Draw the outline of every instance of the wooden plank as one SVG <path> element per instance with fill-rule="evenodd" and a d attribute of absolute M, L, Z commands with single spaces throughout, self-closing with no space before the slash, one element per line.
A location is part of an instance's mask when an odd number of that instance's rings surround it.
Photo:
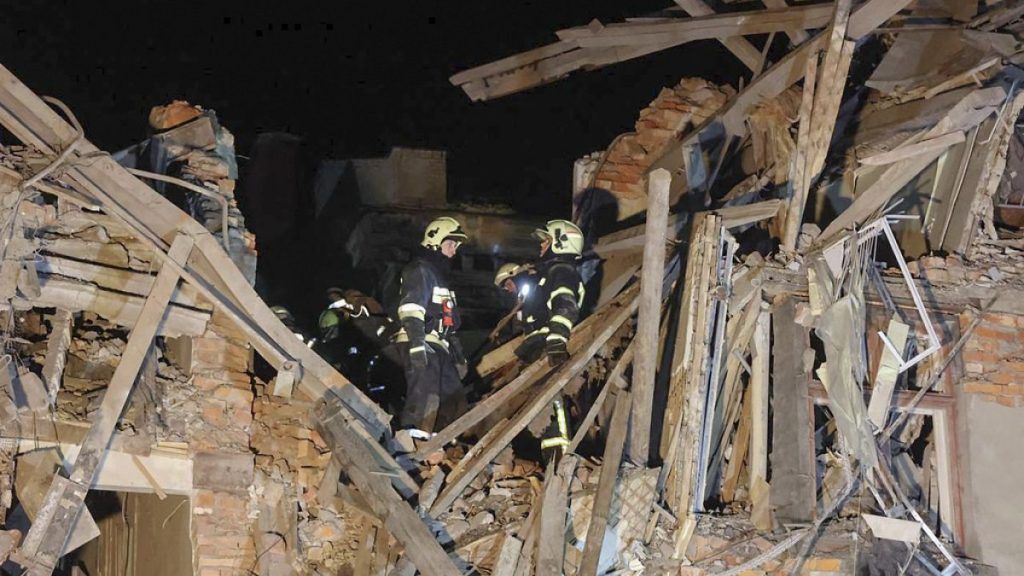
<path fill-rule="evenodd" d="M 124 408 L 143 362 L 148 354 L 173 292 L 180 278 L 170 266 L 163 266 L 160 271 L 152 291 L 144 304 L 106 391 L 101 405 L 85 438 L 67 483 L 58 476 L 48 492 L 39 516 L 26 537 L 26 553 L 32 557 L 25 566 L 29 574 L 50 574 L 60 557 L 60 552 L 84 505 L 84 497 L 99 468 L 119 417 Z M 170 259 L 182 265 L 186 262 L 193 248 L 193 239 L 183 234 L 175 238 L 168 255 Z"/>
<path fill-rule="evenodd" d="M 810 5 L 778 10 L 770 10 L 728 14 L 714 14 L 669 22 L 649 22 L 614 24 L 597 27 L 586 26 L 558 31 L 562 41 L 508 57 L 497 62 L 466 71 L 453 78 L 474 101 L 491 99 L 535 87 L 564 77 L 573 71 L 595 68 L 631 59 L 693 41 L 737 37 L 744 35 L 779 32 L 796 27 L 816 28 L 826 25 L 830 15 L 830 6 Z M 751 58 L 745 55 L 744 60 L 756 66 L 761 56 L 755 47 Z M 574 46 L 566 46 L 565 41 L 572 42 Z"/>
<path fill-rule="evenodd" d="M 361 439 L 350 430 L 351 426 L 346 420 L 346 409 L 336 397 L 329 397 L 318 403 L 315 412 L 317 419 L 317 430 L 328 444 L 337 448 L 331 455 L 338 460 L 343 469 L 378 517 L 383 521 L 388 531 L 403 545 L 406 555 L 420 572 L 428 576 L 455 576 L 461 573 L 435 539 L 416 513 L 401 497 L 388 482 L 382 482 L 366 465 L 374 460 Z"/>
<path fill-rule="evenodd" d="M 798 177 L 791 184 L 793 194 L 788 207 L 783 236 L 783 247 L 788 250 L 795 249 L 811 184 L 823 168 L 832 137 L 855 44 L 845 39 L 850 15 L 851 0 L 837 0 L 827 46 L 821 69 L 821 77 L 813 91 L 813 109 L 807 117 L 803 115 L 806 97 L 802 103 L 800 136 L 802 140 L 798 142 L 798 161 L 793 164 Z M 805 90 L 810 83 L 811 75 L 809 71 L 805 75 Z M 804 119 L 809 122 L 808 130 L 804 132 Z"/>
<path fill-rule="evenodd" d="M 782 246 L 789 250 L 794 250 L 802 216 L 802 210 L 797 210 L 796 206 L 801 205 L 805 202 L 810 184 L 808 174 L 809 170 L 810 140 L 814 99 L 817 83 L 818 57 L 816 53 L 807 59 L 799 114 L 797 141 L 789 169 L 788 186 L 790 193 L 782 230 Z"/>
<path fill-rule="evenodd" d="M 757 321 L 752 339 L 751 367 L 752 371 L 750 379 L 751 397 L 751 430 L 750 451 L 748 459 L 748 467 L 750 474 L 749 486 L 754 487 L 758 478 L 764 481 L 767 477 L 768 447 L 768 431 L 769 421 L 768 417 L 770 358 L 770 314 L 763 306 Z"/>
<path fill-rule="evenodd" d="M 596 576 L 607 527 L 612 500 L 622 458 L 630 416 L 629 412 L 630 402 L 630 392 L 623 390 L 617 393 L 616 402 L 607 437 L 602 462 L 602 467 L 592 508 L 582 559 L 577 573 L 581 576 Z"/>
<path fill-rule="evenodd" d="M 576 41 L 580 47 L 632 46 L 665 42 L 687 42 L 784 31 L 788 27 L 818 28 L 827 24 L 832 15 L 832 7 L 828 5 L 806 5 L 792 7 L 785 10 L 758 10 L 738 13 L 718 14 L 710 12 L 705 15 L 667 21 L 614 23 L 598 27 L 586 26 L 560 30 L 556 33 L 562 38 Z M 743 57 L 749 59 L 748 67 L 752 69 L 760 59 L 760 51 L 750 45 L 749 53 Z M 694 4 L 689 0 L 677 0 L 677 3 Z"/>
<path fill-rule="evenodd" d="M 794 45 L 798 45 L 808 40 L 810 36 L 807 32 L 798 27 L 795 27 L 784 30 Z M 764 4 L 767 8 L 775 10 L 784 10 L 790 8 L 785 0 L 761 0 L 761 3 Z"/>
<path fill-rule="evenodd" d="M 523 341 L 525 337 L 520 335 L 484 355 L 477 366 L 477 371 L 480 376 L 486 376 L 516 360 L 514 351 Z"/>
<path fill-rule="evenodd" d="M 73 320 L 73 314 L 68 310 L 59 308 L 53 316 L 51 332 L 48 338 L 46 355 L 42 372 L 43 381 L 47 391 L 50 405 L 54 404 L 61 384 L 67 357 L 67 351 L 70 345 Z"/>
<path fill-rule="evenodd" d="M 721 490 L 721 497 L 723 502 L 733 502 L 735 494 L 735 490 L 739 480 L 743 461 L 747 455 L 752 426 L 751 404 L 752 387 L 748 386 L 744 394 L 744 398 L 742 402 L 742 415 L 739 426 L 735 434 L 730 459 L 727 466 Z"/>
<path fill-rule="evenodd" d="M 554 458 L 549 464 L 545 480 L 544 494 L 540 518 L 536 567 L 535 576 L 559 576 L 563 574 L 566 540 L 566 529 L 568 506 L 568 494 L 578 457 L 566 454 L 556 466 Z"/>
<path fill-rule="evenodd" d="M 756 72 L 761 60 L 760 51 L 747 40 L 741 37 L 725 37 L 718 40 L 750 70 Z M 694 17 L 714 15 L 713 9 L 701 0 L 674 0 L 685 12 Z"/>
<path fill-rule="evenodd" d="M 103 289 L 94 285 L 68 280 L 63 280 L 53 276 L 43 276 L 41 282 L 39 296 L 34 298 L 15 298 L 15 304 L 42 307 L 64 308 L 73 312 L 84 311 L 93 312 L 113 323 L 126 328 L 133 328 L 145 301 L 143 297 L 124 294 L 116 291 Z M 167 318 L 160 325 L 160 335 L 169 336 L 197 336 L 204 333 L 210 316 L 209 312 L 172 304 L 168 309 Z"/>
<path fill-rule="evenodd" d="M 511 532 L 506 532 L 499 555 L 498 559 L 492 572 L 492 576 L 514 576 L 523 545 L 522 541 L 514 536 Z"/>
<path fill-rule="evenodd" d="M 965 141 L 966 137 L 964 131 L 955 131 L 944 135 L 901 146 L 894 149 L 858 159 L 859 164 L 870 166 L 879 166 L 891 164 L 926 153 L 945 150 L 954 145 Z"/>
<path fill-rule="evenodd" d="M 714 210 L 722 219 L 723 226 L 728 229 L 734 228 L 761 221 L 775 217 L 783 205 L 783 201 L 776 199 L 772 199 L 751 204 L 738 206 L 731 206 Z"/>
<path fill-rule="evenodd" d="M 36 260 L 36 268 L 40 274 L 64 276 L 95 284 L 104 289 L 111 289 L 136 295 L 144 296 L 151 291 L 155 276 L 130 270 L 81 261 L 48 254 L 41 254 Z M 172 302 L 190 307 L 208 309 L 209 305 L 202 303 L 197 290 L 189 284 L 182 284 L 172 296 Z"/>
<path fill-rule="evenodd" d="M 784 522 L 807 522 L 813 520 L 816 501 L 813 445 L 811 438 L 813 426 L 810 421 L 809 398 L 810 367 L 808 360 L 813 354 L 810 348 L 807 329 L 795 322 L 795 303 L 791 299 L 785 298 L 775 303 L 773 317 L 774 342 L 773 347 L 773 417 L 771 461 L 772 477 L 770 498 L 777 517 Z"/>
<path fill-rule="evenodd" d="M 489 443 L 469 462 L 465 457 L 458 466 L 466 471 L 455 481 L 448 484 L 431 509 L 431 515 L 435 517 L 444 512 L 477 475 L 542 411 L 550 408 L 551 403 L 565 385 L 585 368 L 590 360 L 632 314 L 636 311 L 638 304 L 635 289 L 630 288 L 625 294 L 631 295 L 632 299 L 629 303 L 619 307 L 600 331 L 586 347 L 557 369 L 543 389 L 511 419 Z"/>
<path fill-rule="evenodd" d="M 637 330 L 635 338 L 637 342 L 636 358 L 634 363 L 632 421 L 630 432 L 628 455 L 631 461 L 639 466 L 646 466 L 649 458 L 650 438 L 656 371 L 659 358 L 659 328 L 662 309 L 662 290 L 664 279 L 666 230 L 669 204 L 669 187 L 672 177 L 666 170 L 651 172 L 648 178 L 648 206 L 641 278 L 640 299 Z"/>

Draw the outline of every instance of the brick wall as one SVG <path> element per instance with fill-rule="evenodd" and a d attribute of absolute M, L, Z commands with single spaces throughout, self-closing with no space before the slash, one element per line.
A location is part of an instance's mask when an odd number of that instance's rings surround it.
<path fill-rule="evenodd" d="M 1024 406 L 1024 316 L 1008 314 L 990 314 L 986 315 L 964 347 L 963 358 L 965 371 L 961 386 L 962 392 L 980 395 L 987 399 L 1006 406 L 1017 407 Z M 965 330 L 974 319 L 974 314 L 966 312 L 960 315 L 961 330 Z"/>
<path fill-rule="evenodd" d="M 229 327 L 222 317 L 215 313 L 206 334 L 192 339 L 190 367 L 193 385 L 200 393 L 196 395 L 197 408 L 202 416 L 191 428 L 190 448 L 194 454 L 201 453 L 211 461 L 250 462 L 241 473 L 228 472 L 228 479 L 214 474 L 210 477 L 196 465 L 194 481 L 198 487 L 193 493 L 192 504 L 193 555 L 195 572 L 201 576 L 226 576 L 246 573 L 255 567 L 257 554 L 252 527 L 255 503 L 248 488 L 252 475 L 250 436 L 253 420 L 253 395 L 249 364 L 250 353 L 243 336 Z"/>
<path fill-rule="evenodd" d="M 646 205 L 643 175 L 650 166 L 661 154 L 667 144 L 716 113 L 734 92 L 730 87 L 719 87 L 705 80 L 697 78 L 684 78 L 675 87 L 662 89 L 654 101 L 641 111 L 635 126 L 635 133 L 622 136 L 613 142 L 594 179 L 594 186 L 611 191 L 620 202 L 619 218 L 624 219 L 645 209 Z"/>

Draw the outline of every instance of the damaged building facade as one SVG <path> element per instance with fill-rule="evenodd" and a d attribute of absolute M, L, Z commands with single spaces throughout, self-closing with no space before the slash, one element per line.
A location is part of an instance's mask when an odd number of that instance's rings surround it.
<path fill-rule="evenodd" d="M 146 574 L 584 574 L 1016 574 L 1023 566 L 1018 479 L 1024 476 L 1016 440 L 1024 434 L 1024 237 L 1020 233 L 1024 147 L 1017 125 L 1024 104 L 1018 46 L 1024 3 L 875 0 L 788 5 L 779 0 L 716 12 L 699 0 L 678 0 L 677 6 L 629 22 L 561 29 L 556 43 L 457 74 L 451 80 L 475 100 L 487 100 L 687 42 L 716 38 L 752 72 L 737 89 L 689 77 L 662 91 L 641 113 L 634 129 L 574 165 L 573 215 L 595 238 L 587 259 L 600 260 L 594 309 L 574 330 L 565 365 L 518 364 L 514 340 L 484 355 L 475 368 L 490 390 L 456 421 L 425 442 L 391 434 L 388 415 L 287 331 L 252 288 L 253 241 L 236 206 L 230 133 L 209 112 L 177 105 L 163 109 L 157 135 L 131 152 L 109 155 L 95 148 L 69 109 L 37 96 L 4 68 L 0 94 L 0 198 L 7 222 L 0 282 L 6 326 L 0 495 L 3 553 L 32 574 L 133 569 Z M 568 405 L 571 443 L 559 457 L 543 462 L 523 446 L 546 422 L 555 399 Z M 362 225 L 363 245 L 373 245 L 374 223 L 424 217 L 387 214 Z M 754 35 L 787 37 L 783 52 L 753 45 Z M 151 189 L 170 177 L 182 199 Z M 481 256 L 508 256 L 495 240 Z"/>

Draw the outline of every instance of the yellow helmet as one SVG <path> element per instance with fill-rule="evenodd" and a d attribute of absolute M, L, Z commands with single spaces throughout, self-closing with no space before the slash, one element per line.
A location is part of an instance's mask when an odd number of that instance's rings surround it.
<path fill-rule="evenodd" d="M 455 218 L 444 216 L 435 219 L 429 223 L 425 230 L 423 239 L 421 243 L 422 246 L 437 250 L 445 239 L 451 239 L 462 242 L 469 238 L 462 229 L 460 224 Z"/>
<path fill-rule="evenodd" d="M 521 265 L 513 263 L 506 263 L 499 267 L 495 276 L 494 281 L 495 286 L 501 287 L 505 280 L 512 278 L 521 272 L 523 268 Z"/>
<path fill-rule="evenodd" d="M 561 219 L 548 221 L 544 228 L 535 230 L 533 235 L 540 240 L 551 240 L 550 250 L 556 254 L 565 254 L 581 256 L 583 249 L 584 238 L 581 229 L 572 222 Z"/>

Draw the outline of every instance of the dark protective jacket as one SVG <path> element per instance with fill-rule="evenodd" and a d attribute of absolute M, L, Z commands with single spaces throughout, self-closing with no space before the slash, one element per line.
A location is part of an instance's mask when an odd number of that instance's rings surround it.
<path fill-rule="evenodd" d="M 408 338 L 410 350 L 423 345 L 426 340 L 448 349 L 449 340 L 459 327 L 460 323 L 459 313 L 454 292 L 449 287 L 447 276 L 450 261 L 444 255 L 437 251 L 421 248 L 419 254 L 402 269 L 400 295 L 397 316 Z"/>
<path fill-rule="evenodd" d="M 535 289 L 529 294 L 523 306 L 523 319 L 526 335 L 528 339 L 560 340 L 567 341 L 571 331 L 578 321 L 585 291 L 575 264 L 575 257 L 567 255 L 550 255 L 540 263 L 537 269 Z"/>

